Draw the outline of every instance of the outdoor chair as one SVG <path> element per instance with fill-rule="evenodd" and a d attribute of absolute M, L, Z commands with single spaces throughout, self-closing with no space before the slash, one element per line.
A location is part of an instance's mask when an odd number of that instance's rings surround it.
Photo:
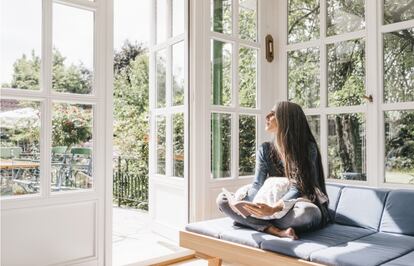
<path fill-rule="evenodd" d="M 56 147 L 52 147 L 52 156 L 51 158 L 52 168 L 54 168 L 54 172 L 56 185 L 56 190 L 60 190 L 62 183 L 62 181 L 65 176 L 67 165 L 68 163 L 68 159 L 70 155 L 70 154 L 65 152 L 67 152 L 67 146 L 54 146 Z"/>
<path fill-rule="evenodd" d="M 81 147 L 79 148 L 72 148 L 71 151 L 71 155 L 72 155 L 70 163 L 69 175 L 73 182 L 76 187 L 76 179 L 79 174 L 87 179 L 87 185 L 89 185 L 92 174 L 92 149 L 87 147 Z"/>
<path fill-rule="evenodd" d="M 21 153 L 22 153 L 22 149 L 23 148 L 15 146 L 17 147 L 1 147 L 0 150 L 0 158 L 2 159 L 6 159 L 19 158 Z"/>

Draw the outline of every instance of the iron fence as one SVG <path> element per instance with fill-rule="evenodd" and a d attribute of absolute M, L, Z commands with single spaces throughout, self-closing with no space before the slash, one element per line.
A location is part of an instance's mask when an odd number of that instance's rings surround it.
<path fill-rule="evenodd" d="M 146 210 L 148 210 L 148 173 L 147 168 L 143 168 L 140 164 L 140 158 L 126 157 L 119 156 L 114 158 L 113 177 L 113 201 L 119 206 L 126 206 Z"/>

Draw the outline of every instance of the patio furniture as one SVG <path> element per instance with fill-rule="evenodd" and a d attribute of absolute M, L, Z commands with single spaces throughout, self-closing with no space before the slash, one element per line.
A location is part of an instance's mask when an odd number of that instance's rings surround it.
<path fill-rule="evenodd" d="M 0 158 L 4 159 L 19 158 L 21 153 L 22 153 L 22 149 L 23 148 L 15 146 L 17 147 L 0 147 Z"/>
<path fill-rule="evenodd" d="M 67 149 L 67 146 L 55 146 L 53 147 L 52 148 L 52 154 L 51 158 L 52 170 L 54 167 L 55 183 L 56 181 L 55 186 L 54 185 L 55 190 L 60 190 L 62 184 L 62 180 L 65 178 L 65 174 L 67 166 L 67 162 L 70 155 L 69 153 L 66 153 Z"/>
<path fill-rule="evenodd" d="M 71 150 L 71 154 L 72 156 L 70 161 L 69 170 L 69 176 L 72 180 L 73 183 L 76 187 L 76 178 L 79 174 L 87 179 L 88 179 L 88 184 L 89 184 L 92 174 L 92 149 L 87 147 L 81 147 L 77 148 L 72 148 Z"/>
<path fill-rule="evenodd" d="M 330 200 L 329 207 L 333 222 L 324 228 L 313 232 L 309 232 L 299 235 L 299 240 L 280 238 L 244 227 L 234 226 L 232 220 L 228 218 L 223 218 L 193 223 L 186 226 L 186 230 L 180 232 L 180 246 L 194 250 L 199 253 L 231 262 L 249 265 L 359 265 L 368 266 L 372 265 L 403 266 L 413 265 L 414 249 L 414 190 L 395 190 L 328 184 L 327 189 Z M 219 259 L 215 265 L 220 265 Z"/>
<path fill-rule="evenodd" d="M 0 184 L 2 184 L 2 189 L 7 187 L 6 183 L 15 183 L 24 189 L 26 193 L 38 192 L 39 185 L 39 169 L 40 163 L 35 161 L 19 160 L 6 160 L 0 159 L 0 165 L 1 177 Z"/>

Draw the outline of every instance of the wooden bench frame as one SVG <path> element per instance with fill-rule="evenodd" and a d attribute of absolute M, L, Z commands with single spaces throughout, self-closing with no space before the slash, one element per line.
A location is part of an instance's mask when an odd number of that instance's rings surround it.
<path fill-rule="evenodd" d="M 196 254 L 203 255 L 210 259 L 209 261 L 209 265 L 221 265 L 221 260 L 227 261 L 233 263 L 237 263 L 245 265 L 273 266 L 277 265 L 286 266 L 302 266 L 307 265 L 322 266 L 322 264 L 315 263 L 308 261 L 276 253 L 231 242 L 187 231 L 181 231 L 179 236 L 180 240 L 179 243 L 181 247 L 187 248 L 195 251 Z M 215 262 L 211 260 L 215 258 Z"/>

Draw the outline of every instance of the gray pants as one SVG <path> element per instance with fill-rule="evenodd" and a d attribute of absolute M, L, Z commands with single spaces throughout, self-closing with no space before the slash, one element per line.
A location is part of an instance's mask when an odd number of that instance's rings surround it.
<path fill-rule="evenodd" d="M 321 221 L 321 212 L 315 204 L 307 202 L 300 202 L 296 203 L 294 207 L 283 217 L 279 219 L 267 220 L 258 219 L 253 217 L 248 217 L 244 218 L 233 211 L 230 207 L 228 201 L 226 197 L 223 193 L 218 194 L 217 202 L 218 206 L 221 211 L 222 212 L 234 220 L 236 225 L 240 225 L 249 227 L 258 231 L 262 231 L 266 230 L 270 226 L 274 226 L 280 229 L 285 229 L 292 227 L 298 233 L 309 231 L 319 228 Z"/>

